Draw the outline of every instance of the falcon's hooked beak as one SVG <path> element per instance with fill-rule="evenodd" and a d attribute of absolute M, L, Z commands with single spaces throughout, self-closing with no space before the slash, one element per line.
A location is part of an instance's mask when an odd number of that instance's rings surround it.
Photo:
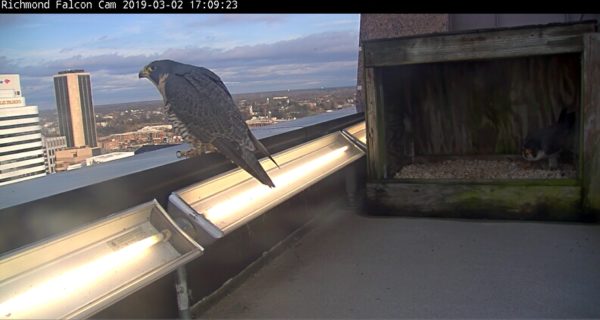
<path fill-rule="evenodd" d="M 139 72 L 138 77 L 141 78 L 149 78 L 151 72 L 149 67 L 147 66 L 146 66 Z"/>

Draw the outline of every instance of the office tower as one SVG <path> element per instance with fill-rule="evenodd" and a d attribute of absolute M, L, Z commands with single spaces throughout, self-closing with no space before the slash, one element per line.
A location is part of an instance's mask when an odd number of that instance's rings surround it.
<path fill-rule="evenodd" d="M 0 76 L 0 185 L 12 183 L 45 175 L 44 153 L 42 144 L 41 127 L 39 121 L 39 115 L 37 106 L 27 106 L 21 92 L 19 74 L 5 74 Z"/>
<path fill-rule="evenodd" d="M 60 72 L 54 76 L 55 95 L 58 112 L 60 134 L 66 137 L 68 147 L 83 147 L 81 146 L 97 147 L 95 116 L 92 101 L 90 74 L 83 71 L 85 70 L 69 70 Z"/>
<path fill-rule="evenodd" d="M 62 150 L 67 148 L 66 136 L 60 136 L 58 137 L 42 137 L 43 144 L 45 153 L 45 158 L 46 170 L 47 174 L 56 173 L 56 151 Z"/>

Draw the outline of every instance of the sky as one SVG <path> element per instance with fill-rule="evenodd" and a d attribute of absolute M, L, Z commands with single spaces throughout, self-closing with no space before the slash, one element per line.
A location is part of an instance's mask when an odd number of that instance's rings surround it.
<path fill-rule="evenodd" d="M 217 14 L 202 15 L 188 14 L 62 14 L 58 15 L 46 14 L 29 15 L 21 14 L 0 15 L 0 74 L 20 74 L 22 90 L 28 105 L 36 105 L 41 109 L 56 109 L 52 76 L 66 69 L 83 69 L 91 74 L 93 102 L 97 105 L 162 99 L 155 88 L 147 79 L 138 79 L 138 71 L 153 60 L 169 59 L 211 69 L 218 74 L 232 93 L 347 86 L 356 86 L 359 28 L 359 14 L 235 14 L 231 15 Z"/>

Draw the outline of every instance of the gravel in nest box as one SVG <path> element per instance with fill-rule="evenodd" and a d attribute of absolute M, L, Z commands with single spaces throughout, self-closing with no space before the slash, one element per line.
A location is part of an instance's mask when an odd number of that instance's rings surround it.
<path fill-rule="evenodd" d="M 560 164 L 558 169 L 554 170 L 544 169 L 537 165 L 523 161 L 517 161 L 509 159 L 503 160 L 475 160 L 460 159 L 456 160 L 449 160 L 417 164 L 411 164 L 403 167 L 400 171 L 395 174 L 395 178 L 400 179 L 555 179 L 576 178 L 576 171 L 573 165 L 567 164 Z"/>

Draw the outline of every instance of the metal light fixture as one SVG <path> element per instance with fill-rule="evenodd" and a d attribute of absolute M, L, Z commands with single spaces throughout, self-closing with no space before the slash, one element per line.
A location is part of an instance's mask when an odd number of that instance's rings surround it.
<path fill-rule="evenodd" d="M 367 140 L 366 129 L 366 124 L 364 120 L 343 130 L 342 133 L 344 134 L 365 151 L 366 151 Z"/>
<path fill-rule="evenodd" d="M 273 155 L 280 167 L 279 169 L 267 158 L 260 162 L 274 182 L 276 188 L 270 188 L 262 184 L 241 169 L 236 169 L 173 193 L 169 198 L 168 210 L 171 215 L 188 219 L 194 226 L 196 240 L 203 245 L 207 245 L 231 232 L 259 215 L 363 156 L 365 152 L 359 148 L 347 137 L 340 132 L 333 133 Z"/>
<path fill-rule="evenodd" d="M 155 200 L 116 214 L 90 225 L 58 237 L 37 243 L 0 258 L 0 318 L 14 319 L 31 318 L 55 319 L 60 318 L 84 318 L 90 316 L 197 257 L 202 253 L 203 249 L 179 228 Z"/>

